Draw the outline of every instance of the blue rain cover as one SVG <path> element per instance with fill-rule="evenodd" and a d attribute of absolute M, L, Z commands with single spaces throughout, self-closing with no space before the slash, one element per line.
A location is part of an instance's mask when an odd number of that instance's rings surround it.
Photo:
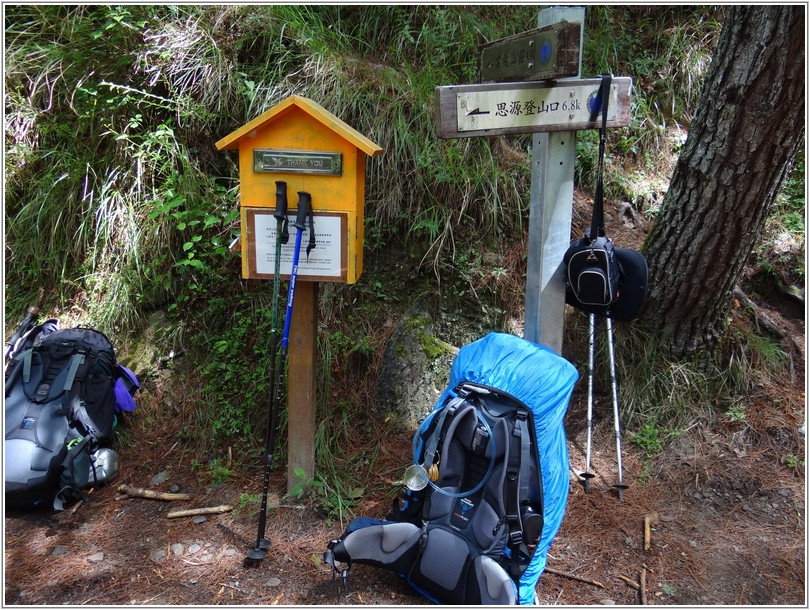
<path fill-rule="evenodd" d="M 491 333 L 461 348 L 451 367 L 448 387 L 437 401 L 434 411 L 440 407 L 460 382 L 469 381 L 500 389 L 520 400 L 533 412 L 541 466 L 544 498 L 544 523 L 543 532 L 531 561 L 521 578 L 518 595 L 520 605 L 534 604 L 536 583 L 545 568 L 548 551 L 562 523 L 569 489 L 568 453 L 563 421 L 578 375 L 573 365 L 550 349 L 510 334 Z M 417 460 L 416 446 L 413 461 Z"/>

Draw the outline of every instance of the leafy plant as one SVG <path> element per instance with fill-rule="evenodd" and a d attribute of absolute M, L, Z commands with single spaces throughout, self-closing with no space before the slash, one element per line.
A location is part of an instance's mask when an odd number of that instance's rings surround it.
<path fill-rule="evenodd" d="M 230 477 L 234 474 L 234 470 L 224 464 L 218 459 L 214 459 L 208 462 L 208 472 L 211 479 L 211 484 L 215 486 L 223 484 L 228 481 Z"/>
<path fill-rule="evenodd" d="M 790 453 L 785 456 L 784 461 L 785 465 L 791 470 L 804 469 L 805 465 L 805 461 L 800 459 L 794 453 Z"/>
<path fill-rule="evenodd" d="M 365 490 L 359 486 L 347 487 L 340 481 L 336 480 L 330 484 L 321 476 L 309 476 L 302 468 L 295 468 L 294 473 L 298 481 L 289 492 L 289 496 L 299 498 L 307 496 L 316 498 L 327 515 L 338 518 L 342 527 L 345 518 L 351 509 L 362 496 Z"/>
<path fill-rule="evenodd" d="M 257 510 L 261 501 L 261 494 L 247 494 L 249 493 L 241 493 L 235 510 L 238 512 L 244 511 L 249 508 L 252 510 Z"/>
<path fill-rule="evenodd" d="M 662 449 L 661 430 L 654 423 L 647 423 L 638 430 L 632 435 L 632 443 L 644 452 L 647 456 L 652 456 L 660 453 Z"/>
<path fill-rule="evenodd" d="M 731 406 L 726 410 L 725 415 L 733 422 L 744 422 L 746 419 L 746 406 L 742 404 L 736 404 Z"/>
<path fill-rule="evenodd" d="M 233 441 L 247 449 L 257 440 L 254 431 L 265 427 L 271 391 L 276 392 L 269 379 L 270 361 L 270 338 L 273 332 L 270 304 L 246 297 L 231 301 L 218 297 L 209 300 L 202 316 L 229 320 L 229 325 L 206 336 L 208 352 L 202 371 L 205 384 L 202 390 L 202 400 L 216 407 L 208 410 L 208 416 L 200 424 L 207 434 L 220 441 Z M 276 329 L 276 335 L 280 336 L 280 329 Z"/>

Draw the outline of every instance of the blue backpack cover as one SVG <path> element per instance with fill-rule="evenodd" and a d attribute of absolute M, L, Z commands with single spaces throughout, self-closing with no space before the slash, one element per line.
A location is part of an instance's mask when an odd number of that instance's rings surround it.
<path fill-rule="evenodd" d="M 361 518 L 352 522 L 339 540 L 332 541 L 323 559 L 337 570 L 336 562 L 363 563 L 394 570 L 434 602 L 457 604 L 534 604 L 536 585 L 544 569 L 549 549 L 562 523 L 569 486 L 568 453 L 563 421 L 578 375 L 574 366 L 548 348 L 509 334 L 492 333 L 461 348 L 451 367 L 449 384 L 414 436 L 413 463 L 427 466 L 436 450 L 441 453 L 442 470 L 487 470 L 480 480 L 498 479 L 495 484 L 481 482 L 485 489 L 470 500 L 460 494 L 446 493 L 449 488 L 459 493 L 463 485 L 454 488 L 443 472 L 422 491 L 409 490 L 401 495 L 387 521 Z M 509 478 L 510 459 L 520 461 L 521 472 L 543 491 L 520 491 L 532 494 L 532 508 L 542 513 L 542 519 L 507 517 L 525 509 L 509 505 L 509 483 L 499 483 Z M 520 446 L 521 429 L 532 433 L 531 452 Z M 509 540 L 514 532 L 506 521 L 517 521 L 522 540 Z M 454 554 L 465 555 L 453 573 Z M 485 439 L 477 457 L 473 451 L 483 435 Z M 471 474 L 461 474 L 469 488 Z M 527 548 L 526 529 L 533 532 Z M 516 446 L 514 455 L 502 445 Z M 484 523 L 467 528 L 466 521 Z M 500 450 L 493 447 L 495 439 L 501 444 Z"/>

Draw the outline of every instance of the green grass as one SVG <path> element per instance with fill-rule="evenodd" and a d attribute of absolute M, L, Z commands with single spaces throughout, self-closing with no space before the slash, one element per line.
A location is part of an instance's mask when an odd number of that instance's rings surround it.
<path fill-rule="evenodd" d="M 667 346 L 652 332 L 635 322 L 632 326 L 614 326 L 614 339 L 619 396 L 623 427 L 629 432 L 630 441 L 650 458 L 658 453 L 697 419 L 743 423 L 747 421 L 747 409 L 753 395 L 764 381 L 777 385 L 790 376 L 791 362 L 781 345 L 776 341 L 753 331 L 743 331 L 738 324 L 715 352 L 698 354 L 689 359 L 671 357 Z M 609 395 L 609 369 L 607 348 L 600 332 L 597 346 L 595 380 L 602 391 Z M 586 337 L 587 317 L 577 312 L 567 319 L 570 336 Z M 587 346 L 579 343 L 568 348 L 577 351 L 586 350 Z M 573 360 L 584 360 L 587 356 L 574 354 Z"/>
<path fill-rule="evenodd" d="M 529 177 L 527 137 L 441 141 L 434 134 L 433 98 L 436 85 L 475 82 L 480 45 L 534 27 L 537 7 L 337 6 L 110 6 L 76 7 L 20 5 L 7 10 L 8 154 L 6 158 L 9 305 L 17 309 L 43 286 L 53 307 L 85 293 L 93 322 L 106 329 L 132 329 L 144 309 L 170 305 L 182 309 L 212 289 L 234 290 L 235 282 L 224 269 L 223 247 L 236 229 L 237 181 L 235 159 L 212 150 L 212 142 L 294 93 L 310 97 L 382 146 L 385 154 L 368 162 L 367 215 L 385 241 L 393 232 L 406 237 L 421 262 L 440 276 L 451 268 L 461 242 L 471 239 L 493 243 L 525 229 Z M 634 125 L 613 135 L 621 151 L 641 156 L 662 145 L 661 132 L 672 122 L 685 122 L 717 31 L 718 11 L 703 7 L 663 10 L 620 7 L 588 7 L 583 75 L 609 70 L 635 77 Z M 578 182 L 591 182 L 593 147 L 582 146 Z M 617 193 L 625 188 L 619 179 L 607 179 Z"/>

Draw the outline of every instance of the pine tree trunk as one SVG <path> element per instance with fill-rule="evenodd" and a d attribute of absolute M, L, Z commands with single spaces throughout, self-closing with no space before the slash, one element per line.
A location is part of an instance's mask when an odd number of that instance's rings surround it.
<path fill-rule="evenodd" d="M 714 345 L 727 323 L 726 312 L 734 287 L 763 228 L 766 217 L 804 137 L 805 94 L 804 59 L 804 6 L 732 6 L 728 13 L 689 136 L 677 164 L 660 213 L 643 248 L 650 268 L 649 294 L 642 317 L 655 328 L 659 328 L 675 354 L 683 355 Z"/>

